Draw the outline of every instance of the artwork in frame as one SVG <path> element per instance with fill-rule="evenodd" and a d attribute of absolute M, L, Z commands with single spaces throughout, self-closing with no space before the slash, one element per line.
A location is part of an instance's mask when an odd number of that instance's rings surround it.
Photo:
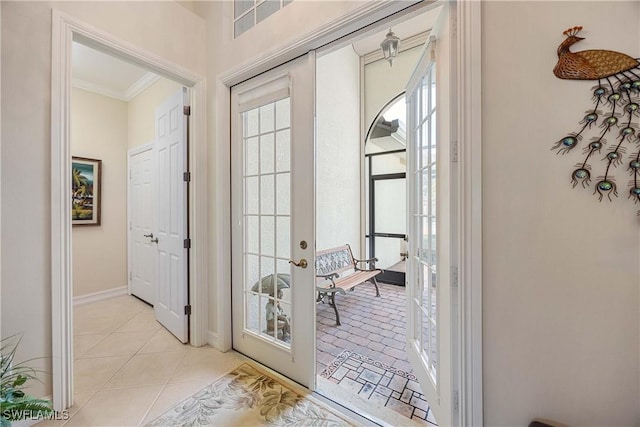
<path fill-rule="evenodd" d="M 72 157 L 72 208 L 71 212 L 73 225 L 100 225 L 101 221 L 101 177 L 102 161 L 94 159 L 79 157 Z"/>

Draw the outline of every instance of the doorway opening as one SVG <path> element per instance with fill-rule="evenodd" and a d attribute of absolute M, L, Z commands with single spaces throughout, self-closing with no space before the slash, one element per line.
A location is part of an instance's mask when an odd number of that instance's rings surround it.
<path fill-rule="evenodd" d="M 389 28 L 383 28 L 346 46 L 318 57 L 317 76 L 317 176 L 316 193 L 317 251 L 321 251 L 349 243 L 355 259 L 375 259 L 375 268 L 384 271 L 376 276 L 380 297 L 371 284 L 365 282 L 344 293 L 335 293 L 334 303 L 339 314 L 339 323 L 330 301 L 320 298 L 316 308 L 316 356 L 317 392 L 369 415 L 373 420 L 395 425 L 420 424 L 436 426 L 437 421 L 409 360 L 407 345 L 407 307 L 405 261 L 408 256 L 407 227 L 407 114 L 405 88 L 424 50 L 431 29 L 439 15 L 437 8 L 393 24 L 393 31 L 401 38 L 400 51 L 392 66 L 383 58 L 379 46 Z M 364 263 L 358 263 L 358 268 L 372 268 Z"/>
<path fill-rule="evenodd" d="M 175 81 L 190 88 L 190 101 L 196 112 L 190 123 L 193 135 L 183 143 L 191 148 L 182 156 L 185 162 L 190 159 L 191 170 L 183 170 L 178 177 L 182 179 L 182 173 L 191 172 L 191 179 L 188 183 L 194 196 L 187 199 L 185 194 L 185 203 L 176 204 L 175 209 L 186 214 L 188 205 L 192 231 L 197 235 L 199 230 L 206 230 L 206 215 L 194 215 L 205 205 L 206 181 L 203 177 L 204 172 L 202 151 L 205 147 L 202 117 L 206 116 L 203 78 L 100 31 L 54 9 L 52 32 L 53 45 L 52 54 L 52 163 L 51 174 L 52 196 L 52 260 L 53 388 L 54 409 L 61 410 L 70 407 L 74 401 L 73 320 L 74 303 L 73 286 L 73 263 L 72 192 L 63 189 L 72 188 L 73 153 L 72 134 L 72 102 L 74 89 L 72 83 L 72 59 L 74 55 L 74 42 L 118 58 Z M 198 346 L 206 343 L 206 331 L 204 327 L 206 316 L 206 299 L 201 296 L 206 289 L 203 282 L 196 279 L 201 278 L 206 264 L 203 260 L 204 253 L 199 238 L 192 247 L 191 256 L 184 264 L 185 273 L 189 264 L 194 275 L 182 279 L 174 275 L 186 297 L 188 291 L 193 295 L 194 305 L 190 319 L 183 325 L 192 325 L 191 344 Z M 107 169 L 120 179 L 121 185 L 113 184 L 121 194 L 121 199 L 112 195 L 110 200 L 103 199 L 105 210 L 108 202 L 118 206 L 126 212 L 127 174 L 127 154 L 126 149 L 121 152 L 118 162 L 102 163 L 105 174 Z M 89 291 L 77 302 L 86 302 L 104 297 L 127 294 L 126 283 L 128 279 L 125 274 L 124 282 L 113 285 L 111 291 Z M 120 144 L 129 139 L 125 130 L 119 141 L 112 141 L 112 145 Z M 128 229 L 120 214 L 120 235 Z M 131 305 L 134 311 L 145 305 L 135 299 Z M 126 243 L 122 245 L 119 255 L 127 257 Z M 82 138 L 90 142 L 93 133 L 90 129 Z M 116 164 L 125 165 L 122 175 L 118 174 Z M 167 120 L 176 123 L 178 116 L 177 111 Z M 166 191 L 176 195 L 174 189 L 167 186 Z M 107 218 L 102 216 L 102 225 L 106 225 Z M 188 242 L 179 241 L 181 249 Z M 184 305 L 180 311 L 187 314 Z M 97 155 L 90 158 L 98 160 Z M 113 215 L 109 221 L 114 222 Z"/>
<path fill-rule="evenodd" d="M 162 365 L 159 361 L 171 359 L 176 366 L 185 351 L 181 344 L 188 341 L 187 318 L 183 317 L 177 327 L 171 316 L 171 306 L 180 304 L 166 295 L 181 296 L 165 288 L 170 281 L 171 268 L 163 268 L 162 254 L 166 252 L 167 224 L 174 224 L 173 231 L 186 231 L 186 223 L 180 228 L 180 220 L 188 217 L 186 197 L 175 201 L 171 207 L 157 190 L 170 194 L 179 190 L 178 185 L 170 183 L 172 177 L 177 180 L 183 169 L 172 171 L 161 163 L 167 145 L 174 144 L 174 153 L 183 152 L 182 159 L 186 159 L 186 130 L 181 107 L 186 89 L 178 83 L 78 42 L 73 42 L 72 49 L 70 121 L 71 125 L 70 139 L 72 175 L 72 256 L 74 316 L 73 332 L 75 391 L 81 395 L 124 385 L 145 384 L 144 364 Z M 179 284 L 186 295 L 188 281 L 184 272 Z M 131 375 L 132 367 L 137 367 L 137 383 L 124 378 Z M 186 266 L 186 251 L 172 258 L 183 257 L 182 265 Z M 170 119 L 172 109 L 181 110 Z M 146 373 L 157 378 L 158 371 Z M 174 138 L 168 142 L 173 126 Z M 104 377 L 114 375 L 107 384 Z"/>

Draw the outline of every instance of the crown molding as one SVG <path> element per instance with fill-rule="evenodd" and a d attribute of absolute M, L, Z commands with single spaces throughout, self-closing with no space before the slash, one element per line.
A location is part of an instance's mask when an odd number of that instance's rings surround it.
<path fill-rule="evenodd" d="M 76 88 L 119 100 L 125 102 L 129 102 L 134 98 L 160 79 L 160 76 L 150 72 L 147 72 L 125 91 L 120 91 L 114 90 L 102 85 L 76 78 L 72 78 L 72 86 Z"/>
<path fill-rule="evenodd" d="M 127 102 L 130 101 L 160 79 L 159 75 L 149 72 L 147 72 L 126 91 L 125 96 Z"/>

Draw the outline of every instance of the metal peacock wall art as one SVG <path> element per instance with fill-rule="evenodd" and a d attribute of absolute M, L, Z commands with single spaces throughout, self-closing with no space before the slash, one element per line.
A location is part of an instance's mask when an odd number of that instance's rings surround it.
<path fill-rule="evenodd" d="M 632 121 L 639 116 L 640 105 L 640 60 L 625 54 L 609 50 L 588 50 L 571 52 L 570 47 L 585 38 L 578 36 L 582 26 L 577 26 L 564 31 L 566 38 L 557 49 L 558 61 L 553 71 L 558 78 L 573 80 L 597 80 L 597 85 L 593 89 L 593 101 L 596 105 L 587 111 L 580 124 L 579 130 L 571 133 L 556 142 L 551 148 L 561 154 L 566 154 L 575 149 L 593 126 L 601 128 L 583 149 L 584 160 L 576 164 L 570 178 L 574 188 L 580 183 L 584 189 L 588 186 L 592 177 L 590 160 L 602 154 L 604 173 L 596 177 L 594 193 L 602 200 L 605 195 L 610 200 L 619 193 L 613 171 L 623 164 L 625 155 L 630 152 L 626 161 L 628 173 L 631 177 L 629 184 L 629 197 L 639 204 L 640 200 L 640 127 Z M 609 143 L 605 137 L 611 137 L 614 142 Z"/>

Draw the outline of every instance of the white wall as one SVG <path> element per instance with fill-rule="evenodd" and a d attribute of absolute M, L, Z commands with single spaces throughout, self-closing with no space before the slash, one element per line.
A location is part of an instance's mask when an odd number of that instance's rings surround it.
<path fill-rule="evenodd" d="M 361 171 L 360 102 L 360 67 L 359 56 L 348 46 L 317 59 L 316 118 L 316 173 L 317 179 L 316 192 L 316 249 L 321 250 L 343 245 L 347 243 L 351 245 L 355 257 L 363 259 L 364 255 L 360 247 L 361 207 L 360 199 Z"/>
<path fill-rule="evenodd" d="M 50 238 L 51 108 L 51 10 L 53 6 L 115 36 L 202 75 L 206 75 L 205 34 L 204 20 L 174 2 L 20 2 L 2 1 L 1 39 L 2 85 L 1 101 L 2 121 L 2 202 L 1 335 L 5 336 L 20 331 L 25 332 L 17 359 L 51 357 L 51 242 Z M 37 396 L 51 394 L 51 378 L 45 376 L 44 385 L 35 387 L 30 391 Z M 51 372 L 50 359 L 40 359 L 42 369 Z"/>
<path fill-rule="evenodd" d="M 79 296 L 121 287 L 127 285 L 127 236 L 126 229 L 127 207 L 127 103 L 122 101 L 74 88 L 72 92 L 71 113 L 71 152 L 73 156 L 86 157 L 102 160 L 102 195 L 101 226 L 74 226 L 72 231 L 73 247 L 73 296 Z"/>
<path fill-rule="evenodd" d="M 637 206 L 627 199 L 627 172 L 617 172 L 621 195 L 613 202 L 599 202 L 590 189 L 572 188 L 569 180 L 572 167 L 583 157 L 580 147 L 569 155 L 559 156 L 549 150 L 553 143 L 575 128 L 591 104 L 592 82 L 561 80 L 552 75 L 558 45 L 564 40 L 563 30 L 581 24 L 585 40 L 574 46 L 574 50 L 607 48 L 640 57 L 639 30 L 640 2 L 566 2 L 483 2 L 483 87 L 483 314 L 484 404 L 485 426 L 524 426 L 535 416 L 543 416 L 575 426 L 640 426 L 639 357 L 639 254 Z M 601 169 L 600 155 L 594 162 Z"/>
<path fill-rule="evenodd" d="M 128 104 L 128 145 L 129 149 L 151 142 L 155 139 L 155 110 L 161 104 L 170 96 L 182 88 L 180 84 L 162 77 L 134 98 Z"/>
<path fill-rule="evenodd" d="M 399 53 L 391 68 L 386 60 L 381 60 L 365 65 L 364 70 L 364 90 L 366 95 L 364 100 L 365 122 L 365 132 L 367 131 L 378 114 L 387 103 L 404 91 L 408 81 L 419 59 L 423 47 L 419 46 Z"/>

